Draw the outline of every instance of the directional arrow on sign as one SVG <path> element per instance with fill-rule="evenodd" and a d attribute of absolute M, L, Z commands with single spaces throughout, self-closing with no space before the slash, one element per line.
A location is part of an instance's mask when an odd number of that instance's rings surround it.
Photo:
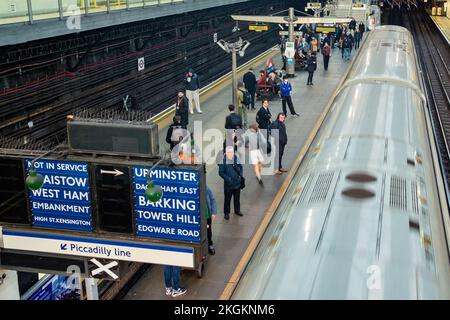
<path fill-rule="evenodd" d="M 100 173 L 103 174 L 109 174 L 117 176 L 123 175 L 124 173 L 116 169 L 114 169 L 114 171 L 105 170 L 101 170 Z"/>
<path fill-rule="evenodd" d="M 63 250 L 67 250 L 67 244 L 60 244 L 60 249 Z"/>

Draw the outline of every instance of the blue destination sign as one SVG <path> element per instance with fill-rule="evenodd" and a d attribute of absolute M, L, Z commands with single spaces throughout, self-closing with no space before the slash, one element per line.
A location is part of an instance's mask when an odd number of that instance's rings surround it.
<path fill-rule="evenodd" d="M 44 175 L 44 183 L 41 189 L 35 190 L 29 190 L 30 205 L 32 214 L 32 222 L 34 226 L 81 231 L 92 231 L 92 216 L 90 200 L 88 169 L 88 163 L 65 161 L 41 160 L 35 162 L 36 172 Z M 26 159 L 28 173 L 31 166 L 31 160 Z"/>
<path fill-rule="evenodd" d="M 151 176 L 154 183 L 161 186 L 164 192 L 163 197 L 159 202 L 153 203 L 147 200 L 145 196 L 145 191 L 147 183 L 149 168 L 137 166 L 132 168 L 135 203 L 136 219 L 136 234 L 139 236 L 200 243 L 200 204 L 199 175 L 197 171 L 168 168 L 156 168 L 151 171 Z"/>

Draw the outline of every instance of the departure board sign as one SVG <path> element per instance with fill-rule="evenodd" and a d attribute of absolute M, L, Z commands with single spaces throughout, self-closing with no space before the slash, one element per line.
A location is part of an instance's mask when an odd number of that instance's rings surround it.
<path fill-rule="evenodd" d="M 138 166 L 132 167 L 133 183 L 135 201 L 136 223 L 136 235 L 144 237 L 148 237 L 199 243 L 201 239 L 200 236 L 200 198 L 199 181 L 200 177 L 198 172 L 194 170 L 190 170 L 169 168 L 153 168 L 150 174 L 154 183 L 161 186 L 163 190 L 163 197 L 159 202 L 153 203 L 147 200 L 145 193 L 148 178 L 149 168 Z"/>
<path fill-rule="evenodd" d="M 92 231 L 92 217 L 89 187 L 88 164 L 82 162 L 41 160 L 35 162 L 35 166 L 36 172 L 44 176 L 44 183 L 41 189 L 35 190 L 29 190 L 29 198 L 33 225 L 41 227 L 82 231 Z M 31 166 L 31 159 L 26 159 L 28 173 Z"/>

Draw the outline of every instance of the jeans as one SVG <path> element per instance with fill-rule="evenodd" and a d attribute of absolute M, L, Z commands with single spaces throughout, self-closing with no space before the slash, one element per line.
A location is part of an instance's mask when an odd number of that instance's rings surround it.
<path fill-rule="evenodd" d="M 168 288 L 172 287 L 176 290 L 180 288 L 180 279 L 181 267 L 177 266 L 169 266 L 165 265 L 164 268 L 165 284 L 167 288 Z M 172 277 L 173 279 L 173 287 L 172 285 Z"/>
<path fill-rule="evenodd" d="M 227 215 L 230 213 L 230 209 L 231 199 L 233 196 L 234 204 L 234 211 L 235 213 L 240 212 L 240 188 L 236 188 L 238 189 L 224 189 L 225 196 L 224 203 L 224 214 Z"/>
<path fill-rule="evenodd" d="M 255 96 L 256 92 L 254 92 L 247 90 L 250 94 L 251 98 L 251 108 L 254 109 L 255 109 Z"/>
<path fill-rule="evenodd" d="M 314 71 L 311 71 L 313 72 L 308 71 L 308 78 L 307 82 L 308 80 L 307 84 L 312 84 L 313 77 Z"/>
<path fill-rule="evenodd" d="M 287 113 L 286 104 L 286 102 L 292 115 L 296 114 L 295 110 L 294 109 L 292 100 L 291 96 L 285 96 L 287 97 L 282 97 L 282 108 L 283 112 L 287 117 Z"/>
<path fill-rule="evenodd" d="M 344 48 L 343 51 L 344 59 L 346 60 L 350 60 L 350 49 L 348 48 Z"/>

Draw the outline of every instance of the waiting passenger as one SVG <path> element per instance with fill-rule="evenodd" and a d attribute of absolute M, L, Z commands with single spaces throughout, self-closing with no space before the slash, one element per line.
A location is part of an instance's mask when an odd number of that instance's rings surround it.
<path fill-rule="evenodd" d="M 267 130 L 271 122 L 271 117 L 272 117 L 271 113 L 269 109 L 269 100 L 265 98 L 262 102 L 262 105 L 256 115 L 256 121 L 258 124 L 259 129 L 263 129 Z"/>
<path fill-rule="evenodd" d="M 361 32 L 357 29 L 355 33 L 355 38 L 354 36 L 355 44 L 355 50 L 359 48 L 361 39 Z"/>
<path fill-rule="evenodd" d="M 244 75 L 243 77 L 243 81 L 245 85 L 246 90 L 250 93 L 251 97 L 251 109 L 254 110 L 255 108 L 255 98 L 257 82 L 256 76 L 254 75 L 253 70 L 251 67 Z"/>
<path fill-rule="evenodd" d="M 181 115 L 177 115 L 173 117 L 173 122 L 169 127 L 166 136 L 166 142 L 170 144 L 170 149 L 171 151 L 174 147 L 174 146 L 181 142 L 183 140 L 187 133 L 186 127 L 182 125 L 181 124 Z"/>
<path fill-rule="evenodd" d="M 273 72 L 269 74 L 269 79 L 267 80 L 267 84 L 271 86 L 273 91 L 273 93 L 277 95 L 279 93 L 281 80 L 280 79 L 275 73 L 276 72 Z"/>
<path fill-rule="evenodd" d="M 201 109 L 200 108 L 200 99 L 199 94 L 200 84 L 198 75 L 191 69 L 190 69 L 186 75 L 184 81 L 186 91 L 186 95 L 189 101 L 189 110 L 192 115 L 194 113 L 193 109 L 193 105 L 195 101 L 195 106 L 198 113 L 202 113 Z"/>
<path fill-rule="evenodd" d="M 247 109 L 248 109 L 251 102 L 250 94 L 247 92 L 244 86 L 243 82 L 239 82 L 237 88 L 237 101 L 238 103 L 237 110 L 242 120 L 243 129 L 247 127 Z"/>
<path fill-rule="evenodd" d="M 242 129 L 242 119 L 240 115 L 235 112 L 235 106 L 231 104 L 228 107 L 230 114 L 226 117 L 225 128 L 225 129 L 230 130 Z"/>
<path fill-rule="evenodd" d="M 283 81 L 281 85 L 280 86 L 280 93 L 282 101 L 282 108 L 285 115 L 286 113 L 286 103 L 288 106 L 292 116 L 296 117 L 300 116 L 296 112 L 294 108 L 291 96 L 292 89 L 292 85 L 291 84 L 288 80 L 288 76 L 283 76 Z"/>
<path fill-rule="evenodd" d="M 186 127 L 187 128 L 189 121 L 188 116 L 189 118 L 189 102 L 182 91 L 179 91 L 178 94 L 176 102 L 176 106 L 175 115 L 176 115 L 180 116 L 181 120 L 180 121 L 182 126 Z"/>
<path fill-rule="evenodd" d="M 279 113 L 276 120 L 270 126 L 270 131 L 273 136 L 274 134 L 274 130 L 278 130 L 278 165 L 278 170 L 275 171 L 275 174 L 281 175 L 284 172 L 289 171 L 282 167 L 282 158 L 284 154 L 285 147 L 288 141 L 286 127 L 284 121 L 285 123 L 285 114 L 283 113 Z"/>
<path fill-rule="evenodd" d="M 186 293 L 187 289 L 181 287 L 180 284 L 180 279 L 181 267 L 177 266 L 171 266 L 166 265 L 164 268 L 165 284 L 166 288 L 165 291 L 167 296 L 177 297 Z"/>
<path fill-rule="evenodd" d="M 219 175 L 224 181 L 224 219 L 229 220 L 231 197 L 234 201 L 234 213 L 239 216 L 244 216 L 240 210 L 240 199 L 241 183 L 243 176 L 243 167 L 240 163 L 238 158 L 235 154 L 235 149 L 231 146 L 227 146 L 222 162 L 218 164 L 219 166 Z"/>

